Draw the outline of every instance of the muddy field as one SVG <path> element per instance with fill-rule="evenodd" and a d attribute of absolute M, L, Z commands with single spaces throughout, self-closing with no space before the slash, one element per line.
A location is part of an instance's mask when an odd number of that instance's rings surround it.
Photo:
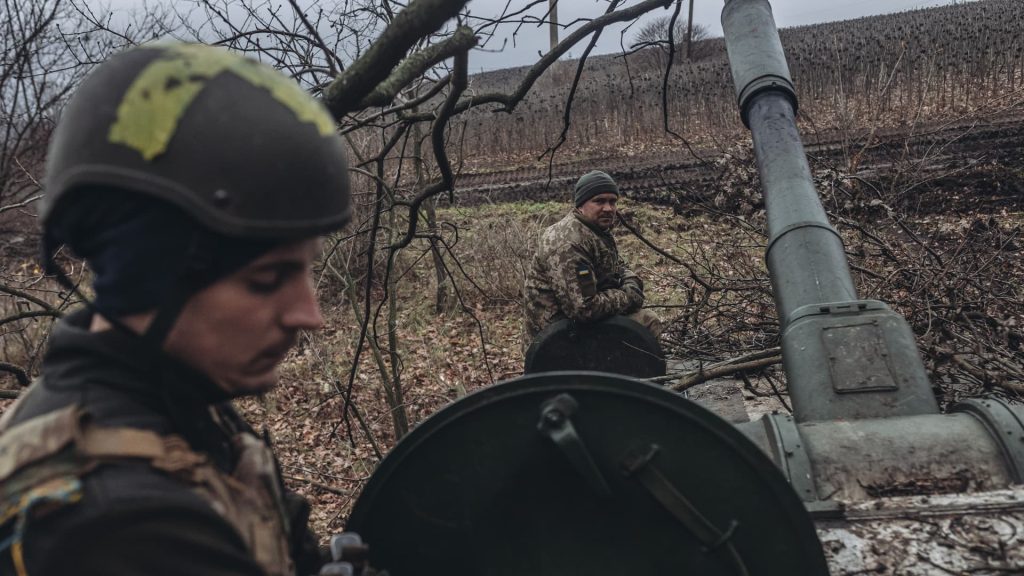
<path fill-rule="evenodd" d="M 917 212 L 935 213 L 977 208 L 1007 208 L 1019 211 L 1024 204 L 1024 116 L 1014 114 L 989 121 L 957 121 L 925 127 L 881 130 L 871 134 L 816 133 L 805 130 L 805 147 L 816 175 L 843 174 L 848 178 L 883 179 L 901 173 L 928 183 L 922 190 L 905 201 Z M 564 200 L 578 175 L 597 167 L 612 175 L 628 197 L 637 201 L 674 206 L 685 212 L 689 204 L 712 201 L 731 164 L 752 162 L 752 155 L 747 142 L 740 142 L 731 147 L 690 151 L 681 145 L 631 156 L 610 154 L 574 159 L 557 156 L 555 162 L 541 161 L 503 168 L 499 160 L 477 162 L 485 167 L 470 166 L 459 177 L 456 194 L 460 205 L 500 202 Z"/>

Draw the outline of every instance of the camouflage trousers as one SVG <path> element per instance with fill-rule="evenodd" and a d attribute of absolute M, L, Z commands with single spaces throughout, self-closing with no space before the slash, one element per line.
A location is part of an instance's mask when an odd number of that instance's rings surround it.
<path fill-rule="evenodd" d="M 663 322 L 660 317 L 652 311 L 645 309 L 641 309 L 636 312 L 624 316 L 646 327 L 654 336 L 657 340 L 664 328 Z"/>

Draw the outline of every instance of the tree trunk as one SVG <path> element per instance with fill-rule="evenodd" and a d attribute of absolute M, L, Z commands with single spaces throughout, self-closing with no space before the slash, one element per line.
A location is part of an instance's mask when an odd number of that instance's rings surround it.
<path fill-rule="evenodd" d="M 435 313 L 440 314 L 449 310 L 452 303 L 448 289 L 448 275 L 438 241 L 439 233 L 436 216 L 436 198 L 431 198 L 423 203 L 425 211 L 428 237 L 435 274 L 436 287 L 435 296 Z M 425 185 L 426 179 L 422 154 L 422 133 L 418 124 L 413 129 L 413 137 L 414 141 L 413 150 L 416 181 L 416 189 L 422 189 Z"/>

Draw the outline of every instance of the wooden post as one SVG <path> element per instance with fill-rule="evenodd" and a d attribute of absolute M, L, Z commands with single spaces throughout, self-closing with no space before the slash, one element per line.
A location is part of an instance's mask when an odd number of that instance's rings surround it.
<path fill-rule="evenodd" d="M 549 18 L 550 22 L 549 26 L 550 34 L 550 49 L 553 50 L 558 43 L 558 25 L 557 6 L 558 0 L 549 0 Z"/>
<path fill-rule="evenodd" d="M 686 38 L 686 57 L 688 60 L 692 60 L 691 51 L 693 24 L 694 0 L 690 0 L 689 5 L 689 12 L 687 24 L 688 28 Z"/>

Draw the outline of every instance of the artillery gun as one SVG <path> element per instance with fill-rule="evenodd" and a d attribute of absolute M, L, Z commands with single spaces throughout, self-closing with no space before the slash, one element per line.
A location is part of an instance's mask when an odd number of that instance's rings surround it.
<path fill-rule="evenodd" d="M 768 0 L 727 0 L 722 18 L 742 121 L 751 131 L 765 198 L 769 237 L 766 257 L 781 325 L 783 358 L 794 414 L 775 414 L 734 426 L 669 391 L 634 379 L 593 372 L 554 372 L 523 376 L 468 396 L 428 419 L 399 443 L 374 474 L 353 509 L 348 528 L 360 532 L 371 545 L 371 561 L 399 576 L 427 571 L 454 574 L 834 574 L 1024 574 L 1024 410 L 996 399 L 969 400 L 941 415 L 909 325 L 883 302 L 858 299 L 839 234 L 830 225 L 817 195 L 795 123 L 798 103 Z"/>

